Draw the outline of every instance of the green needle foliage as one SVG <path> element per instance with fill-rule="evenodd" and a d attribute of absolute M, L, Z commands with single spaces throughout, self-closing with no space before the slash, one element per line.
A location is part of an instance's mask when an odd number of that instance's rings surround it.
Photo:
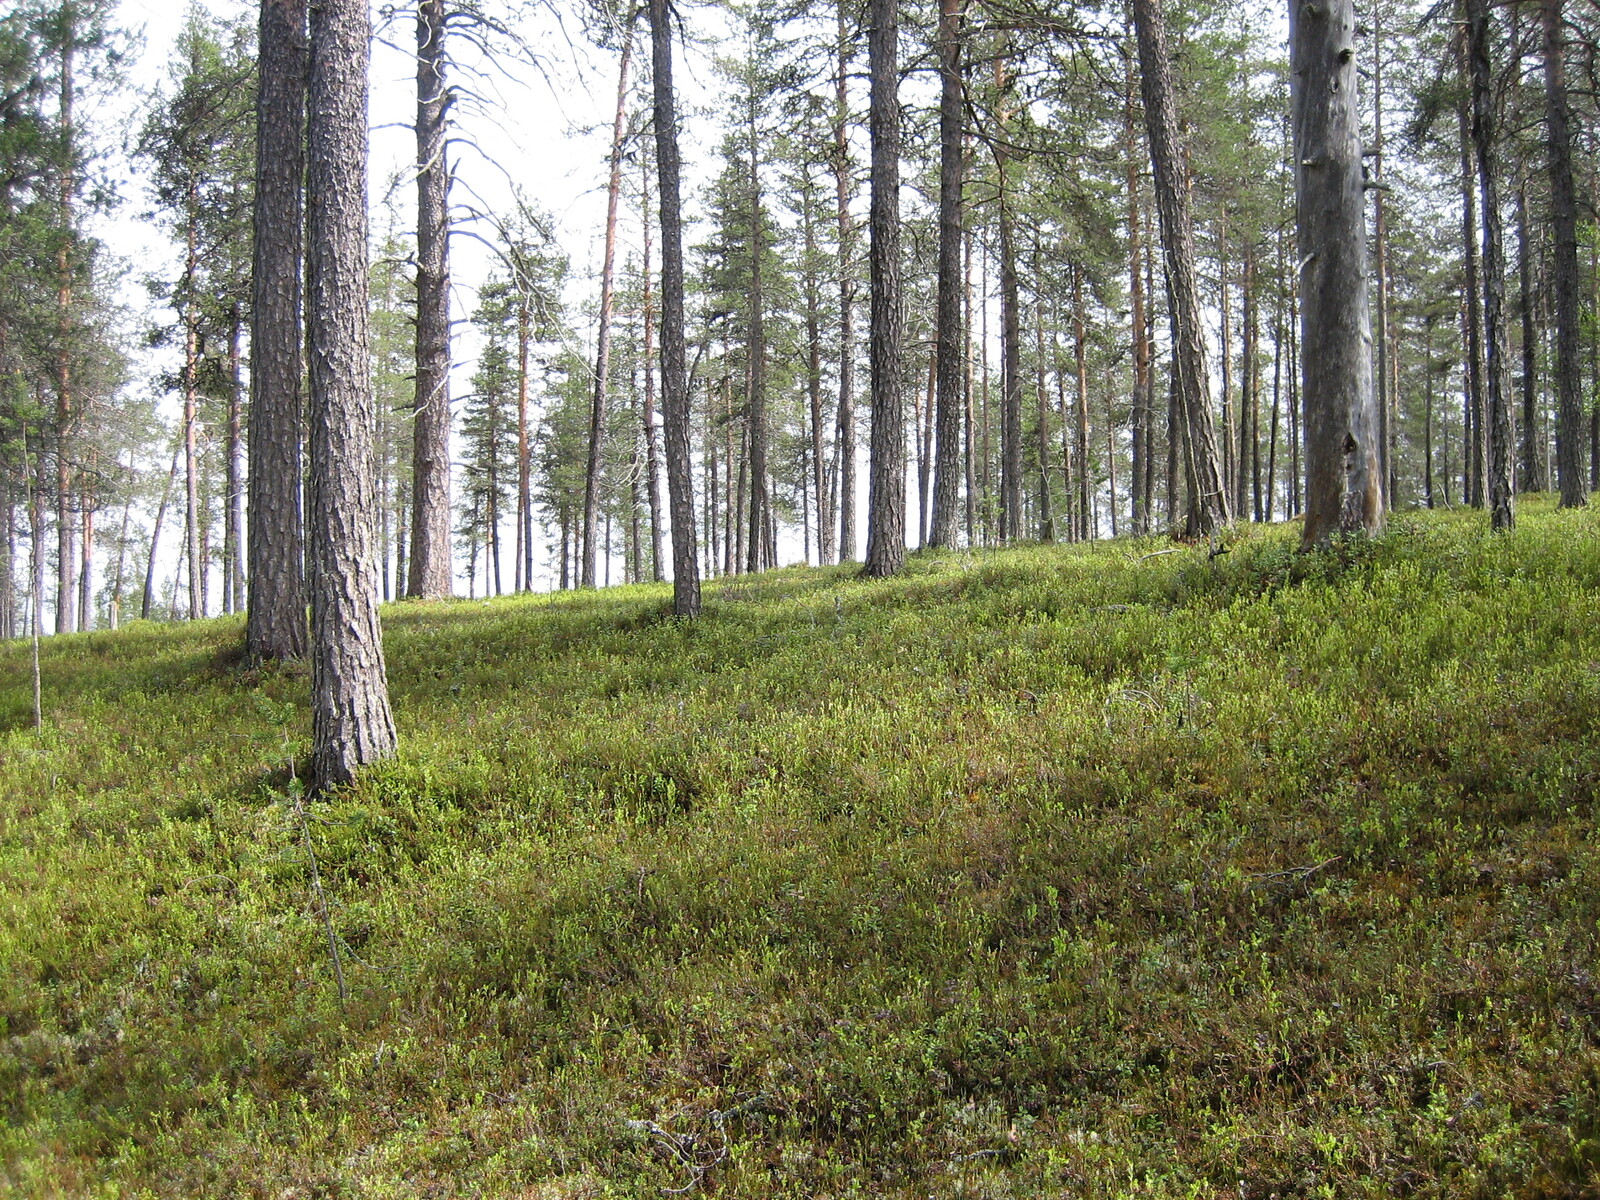
<path fill-rule="evenodd" d="M 1219 555 L 1147 541 L 912 558 L 904 578 L 868 583 L 848 569 L 791 569 L 709 585 L 701 621 L 672 621 L 667 587 L 389 608 L 387 654 L 403 753 L 300 821 L 291 768 L 307 751 L 306 680 L 291 671 L 237 674 L 235 619 L 54 638 L 44 648 L 45 733 L 27 729 L 27 657 L 9 644 L 0 659 L 0 1182 L 18 1195 L 649 1197 L 677 1188 L 715 1196 L 1551 1197 L 1581 1195 L 1600 1178 L 1597 783 L 1600 778 L 1600 543 L 1594 514 L 1532 504 L 1515 532 L 1490 538 L 1483 514 L 1397 517 L 1384 537 L 1303 558 L 1288 527 L 1253 529 Z M 314 849 L 350 993 L 341 1007 L 305 841 Z"/>

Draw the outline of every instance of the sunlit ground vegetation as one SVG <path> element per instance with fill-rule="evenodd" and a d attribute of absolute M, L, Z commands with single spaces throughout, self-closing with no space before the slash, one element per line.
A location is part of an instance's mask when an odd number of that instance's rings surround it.
<path fill-rule="evenodd" d="M 1596 515 L 1530 505 L 1512 535 L 1488 535 L 1481 514 L 1396 518 L 1383 538 L 1299 557 L 1293 527 L 1242 533 L 1219 555 L 1151 540 L 914 557 L 906 578 L 866 583 L 845 569 L 793 569 L 712 585 L 703 621 L 673 622 L 664 588 L 387 608 L 384 619 L 402 755 L 335 799 L 299 805 L 293 765 L 309 743 L 305 677 L 240 671 L 234 620 L 50 638 L 43 647 L 44 732 L 30 728 L 27 645 L 0 650 L 0 1178 L 19 1196 L 1020 1197 L 1566 1197 L 1600 1188 L 1600 862 L 1593 819 L 1600 760 L 1600 548 Z M 349 995 L 342 1005 L 305 846 L 310 837 Z"/>

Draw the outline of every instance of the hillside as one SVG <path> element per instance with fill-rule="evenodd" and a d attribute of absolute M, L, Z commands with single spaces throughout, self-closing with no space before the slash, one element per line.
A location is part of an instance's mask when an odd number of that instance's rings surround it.
<path fill-rule="evenodd" d="M 699 624 L 672 622 L 661 587 L 384 610 L 402 758 L 301 818 L 292 765 L 310 741 L 303 675 L 239 671 L 235 620 L 68 636 L 44 643 L 45 732 L 30 729 L 27 644 L 0 647 L 0 1178 L 18 1196 L 502 1197 L 723 1196 L 1559 1197 L 1600 1195 L 1600 860 L 1593 821 L 1600 766 L 1600 517 L 1528 506 L 1516 534 L 1491 539 L 1479 514 L 1399 518 L 1383 539 L 1301 559 L 1287 528 L 1246 533 L 1221 557 L 1152 541 L 914 557 L 906 578 L 866 583 L 844 569 L 792 570 L 711 585 Z M 308 836 L 328 900 L 349 997 L 342 1006 L 305 851 Z"/>

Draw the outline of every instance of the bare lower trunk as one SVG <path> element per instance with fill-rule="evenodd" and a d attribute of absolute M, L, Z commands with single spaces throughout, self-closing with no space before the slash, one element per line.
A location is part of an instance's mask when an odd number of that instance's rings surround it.
<path fill-rule="evenodd" d="M 394 754 L 397 736 L 389 706 L 377 600 L 372 442 L 376 415 L 371 380 L 368 330 L 367 167 L 367 79 L 369 24 L 366 0 L 322 0 L 312 11 L 308 164 L 309 221 L 307 243 L 311 495 L 309 530 L 311 582 L 313 748 L 310 780 L 313 792 L 350 782 L 358 768 Z"/>
<path fill-rule="evenodd" d="M 1133 0 L 1141 69 L 1141 84 L 1167 271 L 1167 279 L 1174 331 L 1174 374 L 1187 498 L 1185 529 L 1191 535 L 1210 535 L 1231 521 L 1228 500 L 1221 476 L 1210 408 L 1192 225 L 1190 214 L 1162 0 Z"/>
<path fill-rule="evenodd" d="M 701 606 L 689 440 L 690 408 L 686 370 L 679 154 L 677 120 L 673 85 L 670 16 L 667 0 L 649 0 L 653 52 L 654 124 L 656 137 L 662 253 L 661 378 L 664 435 L 674 563 L 674 613 L 681 617 L 698 617 Z"/>
<path fill-rule="evenodd" d="M 599 503 L 599 485 L 606 427 L 613 317 L 613 292 L 617 223 L 621 192 L 628 78 L 632 54 L 633 21 L 629 20 L 626 25 L 618 76 L 607 197 L 607 211 L 600 279 L 601 288 L 595 376 L 592 390 L 584 497 L 581 584 L 586 587 L 595 586 L 596 524 Z"/>
<path fill-rule="evenodd" d="M 941 0 L 938 45 L 941 85 L 939 227 L 936 329 L 936 442 L 930 546 L 945 548 L 955 546 L 957 535 L 957 508 L 960 496 L 963 356 L 962 196 L 964 183 L 963 106 L 961 67 L 964 0 Z"/>
<path fill-rule="evenodd" d="M 1552 232 L 1554 241 L 1551 280 L 1555 303 L 1556 346 L 1553 366 L 1557 397 L 1556 463 L 1561 507 L 1581 507 L 1587 499 L 1583 469 L 1583 404 L 1579 376 L 1580 315 L 1577 252 L 1577 211 L 1572 167 L 1571 120 L 1564 66 L 1565 45 L 1562 0 L 1542 0 L 1541 9 Z"/>
<path fill-rule="evenodd" d="M 408 593 L 426 600 L 447 597 L 451 591 L 449 443 L 451 423 L 449 377 L 451 353 L 448 211 L 451 176 L 447 146 L 449 91 L 445 79 L 447 69 L 445 0 L 421 0 L 417 13 L 417 170 L 418 174 L 416 375 L 414 399 L 411 546 Z"/>
<path fill-rule="evenodd" d="M 846 0 L 837 0 L 838 53 L 835 86 L 833 166 L 835 175 L 840 305 L 839 394 L 836 447 L 839 536 L 838 558 L 841 562 L 854 561 L 857 554 L 856 509 L 855 326 L 854 225 L 849 205 L 853 190 L 852 167 L 848 137 L 848 83 L 852 41 L 847 23 Z"/>
<path fill-rule="evenodd" d="M 1508 338 L 1505 326 L 1503 224 L 1495 165 L 1496 109 L 1487 0 L 1466 0 L 1473 115 L 1472 131 L 1483 216 L 1483 289 L 1487 435 L 1486 488 L 1493 529 L 1509 529 L 1515 524 L 1510 471 L 1511 441 L 1506 359 Z"/>
<path fill-rule="evenodd" d="M 1295 2 L 1290 13 L 1295 180 L 1303 304 L 1301 318 L 1304 407 L 1306 426 L 1306 519 L 1301 541 L 1304 547 L 1325 545 L 1335 534 L 1378 530 L 1383 518 L 1381 459 L 1371 360 L 1372 348 L 1367 287 L 1366 212 L 1354 54 L 1355 18 L 1352 0 L 1328 0 L 1317 6 Z"/>
<path fill-rule="evenodd" d="M 870 453 L 869 520 L 866 574 L 877 579 L 898 573 L 905 564 L 905 447 L 903 387 L 899 190 L 901 141 L 898 90 L 898 0 L 869 0 L 869 54 L 872 89 L 869 119 L 872 147 L 870 224 L 872 421 Z"/>
<path fill-rule="evenodd" d="M 302 407 L 301 303 L 302 193 L 305 115 L 306 0 L 263 0 L 260 19 L 255 218 L 251 316 L 251 402 L 248 418 L 248 540 L 246 655 L 250 661 L 299 659 L 307 653 L 301 483 Z"/>

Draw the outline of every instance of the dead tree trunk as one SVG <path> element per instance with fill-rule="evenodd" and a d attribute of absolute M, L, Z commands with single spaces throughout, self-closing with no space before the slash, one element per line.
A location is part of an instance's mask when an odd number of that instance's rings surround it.
<path fill-rule="evenodd" d="M 1365 179 L 1362 164 L 1354 46 L 1355 20 L 1352 0 L 1292 1 L 1290 9 L 1291 87 L 1302 305 L 1301 320 L 1306 453 L 1306 518 L 1301 545 L 1322 547 L 1336 534 L 1380 529 L 1383 516 L 1381 460 L 1372 373 L 1372 346 L 1367 284 Z"/>

